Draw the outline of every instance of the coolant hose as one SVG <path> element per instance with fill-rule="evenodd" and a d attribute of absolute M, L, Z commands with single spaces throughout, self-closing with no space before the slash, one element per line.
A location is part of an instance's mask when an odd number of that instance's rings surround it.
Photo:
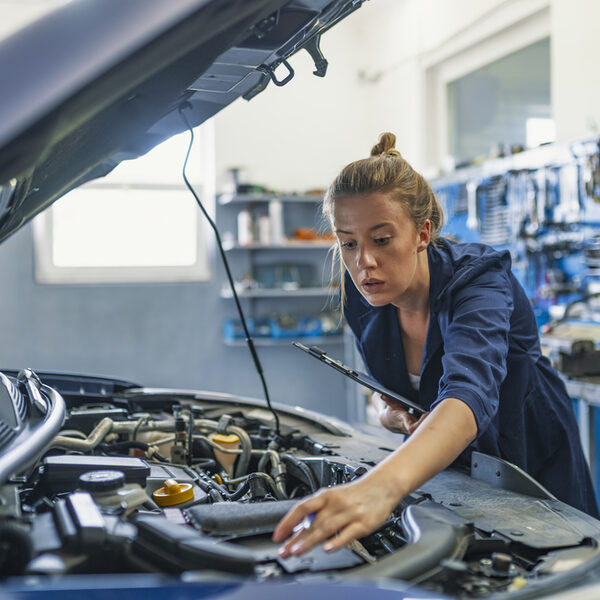
<path fill-rule="evenodd" d="M 252 443 L 249 435 L 245 430 L 237 426 L 229 425 L 226 431 L 233 433 L 239 437 L 242 449 L 242 453 L 236 462 L 234 474 L 237 477 L 247 475 L 252 452 Z"/>
<path fill-rule="evenodd" d="M 54 438 L 50 447 L 53 448 L 58 447 L 66 449 L 84 452 L 88 452 L 94 449 L 111 431 L 113 427 L 113 420 L 105 416 L 98 424 L 86 439 L 84 440 L 59 435 Z"/>
<path fill-rule="evenodd" d="M 252 452 L 252 443 L 250 437 L 247 432 L 243 429 L 234 425 L 228 425 L 225 429 L 225 433 L 231 433 L 237 435 L 240 439 L 242 452 L 236 463 L 234 477 L 240 477 L 247 474 Z M 151 421 L 141 423 L 121 422 L 115 422 L 111 430 L 118 433 L 131 433 L 133 429 L 140 432 L 151 431 L 161 431 L 170 432 L 175 430 L 175 422 L 173 418 L 168 420 L 155 421 Z M 220 426 L 217 421 L 206 419 L 193 419 L 194 430 L 203 429 L 211 431 L 218 431 Z M 69 437 L 65 439 L 71 441 Z"/>
<path fill-rule="evenodd" d="M 151 445 L 144 442 L 130 440 L 128 441 L 116 442 L 109 444 L 98 444 L 97 449 L 106 453 L 118 453 L 132 449 L 137 449 L 146 452 L 150 449 Z M 161 462 L 169 462 L 168 459 L 163 456 L 158 452 L 155 452 L 151 455 Z"/>
<path fill-rule="evenodd" d="M 282 463 L 278 453 L 274 450 L 268 448 L 263 455 L 258 464 L 258 472 L 266 471 L 266 467 L 270 461 L 272 464 L 271 473 L 276 483 L 278 494 L 281 498 L 287 498 L 287 492 L 285 488 L 285 468 Z"/>

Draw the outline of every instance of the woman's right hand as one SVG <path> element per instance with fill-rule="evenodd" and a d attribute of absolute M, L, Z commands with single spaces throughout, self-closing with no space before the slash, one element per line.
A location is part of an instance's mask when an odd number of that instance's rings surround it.
<path fill-rule="evenodd" d="M 393 478 L 384 473 L 384 477 L 367 474 L 348 484 L 322 489 L 292 508 L 280 522 L 273 534 L 273 541 L 283 543 L 278 554 L 283 558 L 304 553 L 321 543 L 326 542 L 322 548 L 327 552 L 336 551 L 353 540 L 370 534 L 384 523 L 402 496 Z M 310 517 L 310 525 L 296 528 L 306 517 Z"/>
<path fill-rule="evenodd" d="M 397 401 L 385 395 L 373 391 L 372 400 L 378 410 L 380 422 L 385 428 L 395 433 L 401 433 L 407 435 L 412 434 L 429 414 L 428 412 L 424 414 L 418 419 L 412 415 Z"/>

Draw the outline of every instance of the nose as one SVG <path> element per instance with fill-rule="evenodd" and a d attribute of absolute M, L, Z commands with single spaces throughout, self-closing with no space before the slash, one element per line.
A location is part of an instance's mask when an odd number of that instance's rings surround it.
<path fill-rule="evenodd" d="M 357 254 L 357 265 L 359 269 L 366 269 L 375 267 L 377 263 L 375 255 L 372 249 L 367 246 L 367 245 L 363 245 L 359 248 L 359 252 Z"/>

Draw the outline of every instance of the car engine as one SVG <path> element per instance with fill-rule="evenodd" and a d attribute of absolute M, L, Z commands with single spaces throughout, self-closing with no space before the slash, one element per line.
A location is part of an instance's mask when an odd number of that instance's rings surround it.
<path fill-rule="evenodd" d="M 66 374 L 39 374 L 26 370 L 0 373 L 0 573 L 3 579 L 27 576 L 28 581 L 85 574 L 162 573 L 177 577 L 191 572 L 200 577 L 218 574 L 242 576 L 261 581 L 327 575 L 335 580 L 394 578 L 457 598 L 516 597 L 532 590 L 561 589 L 597 567 L 600 522 L 552 498 L 511 465 L 484 455 L 475 455 L 470 470 L 448 469 L 402 501 L 381 529 L 332 554 L 316 548 L 301 557 L 280 558 L 270 536 L 277 523 L 298 500 L 319 489 L 353 481 L 393 451 L 379 440 L 330 418 L 291 407 L 278 407 L 280 434 L 276 435 L 273 415 L 256 400 L 208 392 L 143 388 L 131 382 Z"/>

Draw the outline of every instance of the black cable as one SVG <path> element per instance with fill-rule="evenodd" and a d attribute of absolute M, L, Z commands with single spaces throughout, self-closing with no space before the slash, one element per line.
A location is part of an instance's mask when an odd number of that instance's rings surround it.
<path fill-rule="evenodd" d="M 280 437 L 280 424 L 278 415 L 272 406 L 262 367 L 252 339 L 248 330 L 243 311 L 238 297 L 219 233 L 216 225 L 206 210 L 198 196 L 189 181 L 186 174 L 186 168 L 191 151 L 194 139 L 193 129 L 184 113 L 184 108 L 190 108 L 190 104 L 186 102 L 179 106 L 179 112 L 184 122 L 190 133 L 190 140 L 183 165 L 182 174 L 185 183 L 209 223 L 215 234 L 219 250 L 226 272 L 229 284 L 231 288 L 233 296 L 244 332 L 246 342 L 251 353 L 258 373 L 261 380 L 267 405 L 274 417 L 276 434 Z"/>
<path fill-rule="evenodd" d="M 242 482 L 234 492 L 230 493 L 225 487 L 214 480 L 207 474 L 199 475 L 196 482 L 202 490 L 210 495 L 210 492 L 217 492 L 219 497 L 215 501 L 224 501 L 222 500 L 235 501 L 242 497 L 249 489 L 249 483 L 247 479 Z"/>
<path fill-rule="evenodd" d="M 248 492 L 250 488 L 250 484 L 248 480 L 245 480 L 233 493 L 228 496 L 229 501 L 235 501 L 239 500 L 242 496 Z"/>

